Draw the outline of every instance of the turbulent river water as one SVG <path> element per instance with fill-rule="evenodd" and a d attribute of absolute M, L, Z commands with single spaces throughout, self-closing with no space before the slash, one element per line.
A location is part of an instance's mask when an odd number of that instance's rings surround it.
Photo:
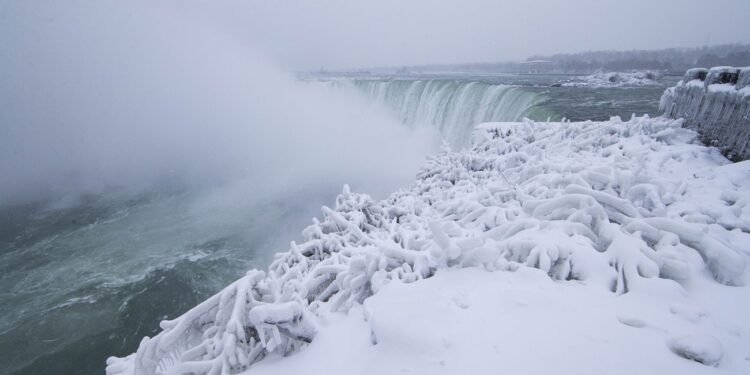
<path fill-rule="evenodd" d="M 0 374 L 102 374 L 106 357 L 134 352 L 143 336 L 156 334 L 160 318 L 177 316 L 254 267 L 266 268 L 274 252 L 285 249 L 323 204 L 331 204 L 340 186 L 329 190 L 303 191 L 285 197 L 257 195 L 239 202 L 216 201 L 209 192 L 161 189 L 135 194 L 116 191 L 65 201 L 0 207 L 0 352 L 2 356 Z M 632 114 L 656 114 L 660 94 L 678 79 L 669 77 L 654 85 L 633 87 L 559 87 L 555 84 L 572 77 L 544 75 L 431 75 L 371 76 L 353 75 L 304 77 L 305 82 L 365 95 L 373 105 L 384 107 L 406 126 L 426 125 L 438 129 L 443 137 L 456 147 L 466 146 L 472 127 L 479 122 L 530 119 L 603 120 L 615 115 L 627 118 Z"/>

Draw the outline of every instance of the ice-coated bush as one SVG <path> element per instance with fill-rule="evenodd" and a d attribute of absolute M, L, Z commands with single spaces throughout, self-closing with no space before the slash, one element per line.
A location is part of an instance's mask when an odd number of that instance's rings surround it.
<path fill-rule="evenodd" d="M 746 257 L 729 236 L 750 236 L 749 195 L 718 173 L 685 169 L 685 165 L 717 166 L 727 162 L 709 149 L 693 142 L 697 134 L 681 127 L 681 120 L 642 117 L 623 122 L 616 118 L 606 122 L 557 123 L 489 123 L 476 127 L 471 150 L 456 152 L 447 149 L 427 161 L 412 187 L 394 193 L 382 202 L 344 188 L 332 208 L 323 207 L 322 217 L 303 231 L 303 241 L 276 255 L 267 272 L 255 270 L 181 316 L 161 323 L 162 332 L 151 338 L 144 338 L 137 352 L 127 357 L 108 359 L 107 374 L 233 374 L 252 369 L 251 365 L 269 355 L 287 355 L 314 340 L 320 317 L 332 311 L 346 311 L 393 282 L 417 282 L 450 267 L 481 267 L 490 271 L 511 272 L 521 267 L 534 267 L 561 282 L 572 280 L 618 294 L 659 289 L 677 291 L 693 274 L 687 259 L 703 258 L 704 269 L 720 284 L 739 285 L 744 282 Z M 675 341 L 674 350 L 701 361 L 718 361 L 717 355 L 703 356 L 703 348 L 684 341 Z"/>

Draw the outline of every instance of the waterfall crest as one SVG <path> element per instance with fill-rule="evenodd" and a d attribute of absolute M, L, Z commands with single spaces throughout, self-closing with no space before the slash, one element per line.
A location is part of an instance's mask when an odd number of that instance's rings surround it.
<path fill-rule="evenodd" d="M 521 87 L 448 79 L 401 80 L 363 79 L 339 80 L 325 81 L 325 85 L 336 88 L 343 87 L 352 87 L 365 94 L 372 102 L 387 108 L 403 123 L 410 126 L 425 125 L 437 128 L 443 137 L 454 146 L 460 147 L 468 145 L 471 132 L 474 126 L 482 122 L 499 121 L 518 121 L 526 117 L 542 120 L 547 118 L 536 111 L 538 107 L 548 99 L 545 95 L 527 90 Z"/>

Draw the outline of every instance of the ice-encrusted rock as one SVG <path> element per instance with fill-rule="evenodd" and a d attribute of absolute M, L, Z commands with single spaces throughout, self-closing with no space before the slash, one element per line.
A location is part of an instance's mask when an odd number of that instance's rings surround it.
<path fill-rule="evenodd" d="M 730 159 L 743 160 L 750 158 L 750 79 L 750 67 L 741 68 L 727 67 L 716 67 L 709 69 L 695 68 L 687 71 L 684 77 L 677 85 L 666 90 L 661 99 L 660 111 L 670 118 L 683 118 L 685 127 L 698 131 L 705 143 L 719 147 Z"/>
<path fill-rule="evenodd" d="M 614 87 L 637 86 L 645 86 L 658 84 L 659 73 L 650 71 L 645 71 L 641 72 L 598 72 L 592 75 L 577 77 L 577 78 L 559 83 L 560 86 L 569 87 Z"/>
<path fill-rule="evenodd" d="M 696 133 L 682 128 L 679 120 L 642 117 L 623 122 L 616 118 L 606 122 L 557 123 L 487 123 L 475 128 L 472 149 L 458 152 L 447 150 L 428 160 L 411 188 L 397 192 L 381 202 L 345 189 L 331 208 L 324 207 L 322 217 L 303 231 L 303 241 L 276 255 L 267 273 L 255 270 L 176 319 L 161 322 L 162 333 L 143 340 L 136 353 L 124 358 L 109 358 L 107 374 L 233 374 L 252 370 L 252 364 L 271 354 L 286 355 L 314 341 L 320 318 L 332 311 L 348 311 L 392 282 L 410 283 L 429 278 L 442 268 L 479 267 L 489 270 L 516 270 L 522 266 L 540 269 L 553 280 L 578 280 L 590 287 L 620 295 L 666 290 L 680 294 L 680 284 L 695 274 L 709 274 L 720 284 L 741 285 L 746 279 L 746 244 L 750 242 L 750 165 L 729 163 L 710 149 L 692 142 Z"/>
<path fill-rule="evenodd" d="M 706 79 L 708 73 L 708 69 L 702 68 L 690 68 L 692 69 L 688 69 L 683 77 L 683 82 L 689 82 L 696 79 L 702 81 Z"/>

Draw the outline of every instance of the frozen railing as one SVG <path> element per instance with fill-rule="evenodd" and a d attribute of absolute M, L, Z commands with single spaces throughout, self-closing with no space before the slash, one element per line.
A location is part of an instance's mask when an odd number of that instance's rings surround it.
<path fill-rule="evenodd" d="M 710 69 L 698 68 L 689 69 L 677 85 L 666 90 L 661 99 L 660 110 L 665 116 L 684 119 L 684 126 L 698 131 L 706 144 L 719 147 L 726 156 L 734 160 L 744 160 L 750 158 L 750 93 L 750 67 L 741 68 L 729 67 L 715 67 Z"/>

